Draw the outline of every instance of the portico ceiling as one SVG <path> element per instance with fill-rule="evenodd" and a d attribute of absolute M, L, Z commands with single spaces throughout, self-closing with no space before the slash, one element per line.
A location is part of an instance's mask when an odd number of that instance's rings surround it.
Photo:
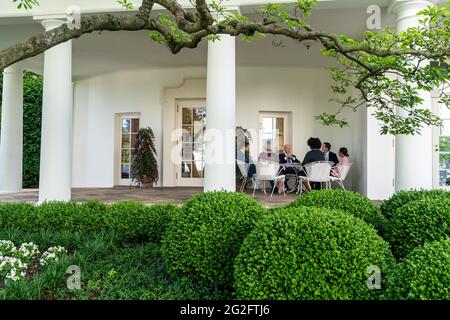
<path fill-rule="evenodd" d="M 167 48 L 148 39 L 146 31 L 132 32 L 107 32 L 85 35 L 81 38 L 73 41 L 73 74 L 76 79 L 89 77 L 100 74 L 131 69 L 201 66 L 206 65 L 207 51 L 207 44 L 203 42 L 195 49 L 184 49 L 177 55 L 171 54 Z M 300 43 L 284 38 L 268 36 L 265 39 L 247 43 L 237 39 L 237 64 L 248 66 L 308 67 L 323 67 L 330 63 L 330 59 L 322 58 L 319 45 L 314 46 L 308 50 Z M 368 1 L 359 1 L 359 6 L 351 8 L 341 8 L 352 1 L 343 0 L 339 9 L 334 8 L 337 1 L 320 1 L 321 9 L 316 11 L 311 19 L 310 23 L 323 29 L 356 37 L 365 31 L 367 15 L 366 10 Z M 29 16 L 19 18 L 0 18 L 0 49 L 27 38 L 32 35 L 42 32 L 43 28 Z M 43 59 L 42 55 L 26 61 L 26 68 L 35 72 L 42 73 Z M 382 20 L 383 25 L 395 25 L 394 17 L 387 14 L 385 7 Z M 257 10 L 255 6 L 247 6 L 241 8 L 243 14 L 252 15 Z M 382 0 L 380 4 L 386 5 L 390 2 Z"/>

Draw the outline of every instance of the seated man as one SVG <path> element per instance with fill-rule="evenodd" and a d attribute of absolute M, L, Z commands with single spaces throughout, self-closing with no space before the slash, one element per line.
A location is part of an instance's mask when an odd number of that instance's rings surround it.
<path fill-rule="evenodd" d="M 296 156 L 292 154 L 292 149 L 291 145 L 287 144 L 283 146 L 283 148 L 284 152 L 279 155 L 279 163 L 281 164 L 285 164 L 300 163 L 300 162 Z M 292 174 L 297 175 L 297 169 L 293 167 L 289 167 L 285 168 L 281 167 L 283 168 L 280 168 L 280 174 L 286 175 L 288 174 Z M 285 188 L 289 190 L 288 183 L 288 178 L 286 178 L 285 183 Z M 297 182 L 295 180 L 292 185 L 296 186 Z"/>
<path fill-rule="evenodd" d="M 291 145 L 287 144 L 283 146 L 283 148 L 284 152 L 279 155 L 279 163 L 290 163 L 288 164 L 295 163 L 300 163 L 300 162 L 295 155 L 292 154 L 292 149 Z"/>
<path fill-rule="evenodd" d="M 339 161 L 337 155 L 333 152 L 331 152 L 331 144 L 327 142 L 324 142 L 322 146 L 322 151 L 324 154 L 324 160 L 327 161 L 333 162 L 333 166 L 337 164 Z"/>

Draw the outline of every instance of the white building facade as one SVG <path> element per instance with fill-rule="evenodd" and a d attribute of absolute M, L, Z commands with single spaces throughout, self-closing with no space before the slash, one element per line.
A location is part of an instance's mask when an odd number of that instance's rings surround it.
<path fill-rule="evenodd" d="M 205 190 L 235 190 L 234 129 L 238 125 L 252 132 L 252 155 L 255 159 L 269 138 L 278 149 L 285 143 L 292 144 L 294 152 L 301 159 L 308 150 L 306 142 L 309 137 L 317 137 L 331 143 L 335 152 L 341 147 L 347 147 L 354 165 L 346 186 L 376 200 L 386 199 L 397 190 L 443 187 L 441 154 L 438 145 L 440 136 L 449 135 L 450 121 L 443 120 L 444 129 L 425 128 L 421 135 L 404 137 L 381 136 L 377 123 L 367 108 L 345 114 L 350 124 L 349 128 L 326 127 L 315 121 L 314 116 L 324 112 L 333 112 L 337 106 L 329 101 L 331 80 L 327 66 L 332 65 L 332 59 L 321 57 L 321 47 L 317 44 L 307 47 L 294 41 L 270 36 L 248 44 L 230 36 L 222 36 L 221 41 L 212 43 L 202 42 L 197 49 L 186 49 L 174 56 L 165 47 L 149 40 L 145 32 L 105 32 L 101 34 L 91 34 L 59 45 L 38 56 L 4 69 L 0 155 L 0 193 L 21 191 L 22 185 L 22 151 L 23 69 L 44 75 L 44 86 L 39 201 L 70 200 L 72 187 L 92 188 L 128 185 L 133 142 L 140 127 L 151 127 L 155 133 L 160 175 L 159 187 L 204 186 Z M 393 1 L 330 0 L 320 2 L 311 22 L 323 29 L 356 37 L 367 29 L 368 5 L 377 4 L 381 9 L 381 24 L 396 26 L 399 31 L 418 24 L 416 13 L 437 2 L 429 0 L 397 0 Z M 66 7 L 78 5 L 84 14 L 103 12 L 118 12 L 123 9 L 113 0 L 44 1 L 31 11 L 18 11 L 10 0 L 0 4 L 0 50 L 65 22 Z M 235 0 L 228 3 L 233 9 L 251 17 L 262 0 Z M 425 97 L 423 107 L 439 112 L 440 107 L 430 95 Z M 213 137 L 204 134 L 205 130 L 218 133 Z"/>

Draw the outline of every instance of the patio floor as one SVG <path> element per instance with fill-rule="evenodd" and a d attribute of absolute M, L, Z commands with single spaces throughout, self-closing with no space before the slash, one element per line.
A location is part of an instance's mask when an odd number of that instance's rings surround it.
<path fill-rule="evenodd" d="M 83 202 L 91 200 L 97 200 L 108 203 L 129 200 L 136 200 L 147 204 L 166 203 L 173 203 L 182 204 L 195 194 L 202 192 L 202 188 L 139 188 L 118 187 L 114 188 L 76 188 L 72 189 L 72 201 Z M 26 189 L 18 193 L 0 194 L 0 202 L 23 202 L 36 203 L 38 200 L 38 189 Z M 290 203 L 296 198 L 296 194 L 287 194 L 286 196 L 274 194 L 271 200 L 269 195 L 265 195 L 258 189 L 254 197 L 264 206 L 269 207 Z M 247 194 L 251 195 L 251 191 L 247 191 Z"/>

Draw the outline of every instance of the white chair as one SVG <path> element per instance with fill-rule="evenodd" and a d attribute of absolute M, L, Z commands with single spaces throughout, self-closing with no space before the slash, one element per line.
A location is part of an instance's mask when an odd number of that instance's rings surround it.
<path fill-rule="evenodd" d="M 242 176 L 241 178 L 242 182 L 242 184 L 240 188 L 240 192 L 243 192 L 248 181 L 248 173 L 250 165 L 250 164 L 244 162 L 239 160 L 236 160 L 236 162 Z"/>
<path fill-rule="evenodd" d="M 331 188 L 331 182 L 330 175 L 332 163 L 328 161 L 319 161 L 315 162 L 309 163 L 303 166 L 306 171 L 306 176 L 299 176 L 301 183 L 299 187 L 298 193 L 302 195 L 302 188 L 303 182 L 306 182 L 310 190 L 311 188 L 310 182 L 314 182 L 321 183 L 325 183 L 326 188 Z"/>
<path fill-rule="evenodd" d="M 346 178 L 347 177 L 352 165 L 352 163 L 349 163 L 349 164 L 341 166 L 338 165 L 338 166 L 333 167 L 334 173 L 335 171 L 338 175 L 337 177 L 335 176 L 330 176 L 331 183 L 332 182 L 336 182 L 344 191 L 345 189 L 344 182 Z"/>
<path fill-rule="evenodd" d="M 271 194 L 270 198 L 272 198 L 275 188 L 278 182 L 281 181 L 284 183 L 285 179 L 285 175 L 279 175 L 279 165 L 278 163 L 263 161 L 259 161 L 256 165 L 256 173 L 253 177 L 254 183 L 253 197 L 255 195 L 256 187 L 262 182 L 264 183 L 263 188 L 265 194 L 265 181 L 273 181 L 273 186 Z M 285 196 L 285 191 L 283 187 L 284 194 Z"/>

